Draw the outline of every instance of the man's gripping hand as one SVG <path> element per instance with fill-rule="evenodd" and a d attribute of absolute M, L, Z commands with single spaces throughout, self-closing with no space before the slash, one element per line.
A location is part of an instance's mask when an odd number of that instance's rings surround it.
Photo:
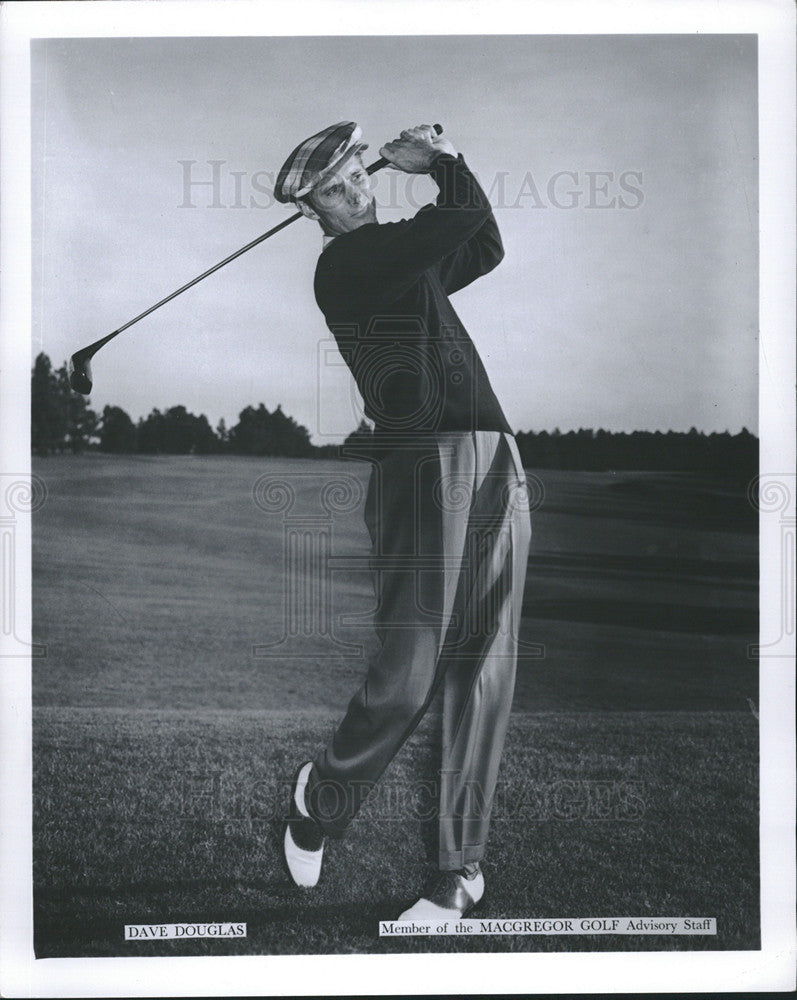
<path fill-rule="evenodd" d="M 399 138 L 385 144 L 379 151 L 380 155 L 399 170 L 410 173 L 421 173 L 428 172 L 435 157 L 441 153 L 457 156 L 457 152 L 445 135 L 437 135 L 431 125 L 421 125 L 416 127 L 402 131 Z"/>

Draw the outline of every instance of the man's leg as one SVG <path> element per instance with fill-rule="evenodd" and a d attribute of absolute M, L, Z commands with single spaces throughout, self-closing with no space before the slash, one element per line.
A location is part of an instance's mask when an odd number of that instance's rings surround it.
<path fill-rule="evenodd" d="M 491 808 L 513 694 L 522 596 L 531 531 L 525 477 L 513 437 L 495 432 L 477 432 L 472 435 L 472 449 L 462 449 L 467 461 L 460 464 L 473 486 L 462 564 L 452 614 L 441 657 L 443 680 L 442 756 L 439 831 L 438 873 L 430 878 L 419 900 L 400 915 L 399 919 L 452 919 L 465 915 L 482 899 L 485 883 L 479 864 L 485 849 Z"/>
<path fill-rule="evenodd" d="M 493 800 L 513 696 L 522 601 L 531 533 L 524 474 L 513 437 L 479 432 L 476 475 L 480 485 L 475 494 L 453 619 L 443 654 L 445 666 L 438 864 L 441 870 L 456 870 L 483 858 Z"/>
<path fill-rule="evenodd" d="M 352 699 L 345 716 L 326 748 L 315 759 L 309 776 L 307 801 L 310 813 L 328 835 L 339 838 L 378 779 L 423 716 L 442 677 L 441 652 L 458 583 L 470 503 L 470 485 L 457 472 L 462 459 L 462 449 L 439 445 L 435 438 L 415 446 L 394 449 L 373 467 L 366 504 L 366 517 L 373 542 L 372 557 L 378 601 L 374 619 L 381 647 L 370 665 L 364 683 Z M 453 469 L 465 490 L 456 505 L 446 504 L 440 486 L 450 483 Z"/>
<path fill-rule="evenodd" d="M 495 432 L 444 435 L 426 450 L 390 454 L 372 473 L 366 515 L 371 530 L 379 601 L 375 619 L 382 646 L 329 745 L 316 759 L 308 780 L 310 813 L 328 834 L 340 837 L 363 800 L 421 718 L 444 675 L 452 674 L 445 680 L 443 766 L 440 824 L 440 868 L 452 870 L 482 857 L 512 697 L 523 587 L 531 531 L 525 500 L 525 477 L 513 437 Z"/>

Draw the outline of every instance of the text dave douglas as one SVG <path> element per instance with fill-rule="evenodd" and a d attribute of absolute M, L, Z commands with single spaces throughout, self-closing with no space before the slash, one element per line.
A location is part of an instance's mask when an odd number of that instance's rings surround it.
<path fill-rule="evenodd" d="M 211 922 L 201 923 L 177 923 L 125 925 L 124 930 L 124 940 L 133 941 L 200 938 L 239 938 L 247 936 L 247 923 Z"/>

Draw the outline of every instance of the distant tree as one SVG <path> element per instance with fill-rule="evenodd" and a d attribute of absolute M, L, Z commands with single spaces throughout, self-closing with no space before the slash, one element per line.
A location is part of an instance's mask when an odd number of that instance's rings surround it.
<path fill-rule="evenodd" d="M 309 431 L 283 412 L 279 403 L 272 416 L 275 442 L 277 449 L 276 454 L 292 457 L 307 457 L 312 453 L 313 447 L 310 441 Z"/>
<path fill-rule="evenodd" d="M 105 406 L 103 411 L 100 429 L 100 451 L 115 453 L 131 453 L 136 451 L 136 427 L 127 413 L 121 408 L 114 406 Z"/>
<path fill-rule="evenodd" d="M 52 371 L 50 358 L 42 352 L 36 356 L 31 378 L 31 447 L 35 454 L 46 455 L 62 450 L 66 430 L 66 415 L 59 399 L 59 390 L 57 377 Z"/>
<path fill-rule="evenodd" d="M 89 408 L 87 399 L 70 388 L 66 363 L 54 372 L 48 356 L 42 351 L 35 360 L 31 376 L 31 447 L 36 454 L 45 455 L 69 450 L 77 454 L 92 446 L 96 438 L 98 422 L 98 415 Z"/>
<path fill-rule="evenodd" d="M 292 418 L 285 415 L 280 406 L 271 414 L 262 402 L 257 408 L 250 406 L 241 411 L 238 423 L 229 430 L 229 446 L 231 451 L 238 454 L 265 456 L 266 455 L 300 457 L 312 455 L 313 449 L 307 429 L 300 425 Z"/>
<path fill-rule="evenodd" d="M 204 414 L 197 416 L 188 412 L 184 406 L 178 404 L 162 413 L 155 408 L 145 420 L 140 420 L 137 428 L 138 450 L 145 453 L 185 454 L 208 454 L 216 451 L 217 439 Z"/>
<path fill-rule="evenodd" d="M 732 440 L 732 451 L 729 463 L 732 471 L 736 473 L 741 479 L 748 482 L 758 472 L 759 462 L 759 442 L 757 437 L 750 433 L 745 426 Z"/>
<path fill-rule="evenodd" d="M 367 420 L 361 420 L 359 424 L 348 436 L 340 447 L 340 453 L 345 457 L 349 457 L 356 458 L 358 451 L 368 447 L 373 440 L 374 434 L 373 430 Z"/>
<path fill-rule="evenodd" d="M 64 446 L 74 453 L 82 453 L 96 441 L 99 419 L 95 411 L 89 408 L 87 398 L 71 389 L 66 362 L 56 373 L 57 387 L 59 405 L 63 408 L 65 429 Z"/>
<path fill-rule="evenodd" d="M 136 428 L 137 451 L 143 453 L 157 453 L 163 450 L 161 446 L 161 431 L 162 415 L 158 408 L 154 408 L 146 418 L 139 418 Z"/>
<path fill-rule="evenodd" d="M 240 412 L 238 423 L 229 430 L 229 441 L 231 450 L 237 454 L 254 455 L 264 455 L 273 453 L 273 434 L 270 413 L 262 402 L 257 408 L 248 406 Z"/>
<path fill-rule="evenodd" d="M 177 405 L 166 410 L 160 423 L 161 441 L 161 450 L 170 454 L 187 454 L 191 452 L 194 444 L 194 418 L 183 405 Z"/>
<path fill-rule="evenodd" d="M 218 446 L 218 451 L 223 453 L 229 450 L 229 434 L 224 417 L 221 417 L 216 428 L 216 435 Z"/>
<path fill-rule="evenodd" d="M 340 455 L 344 458 L 352 458 L 356 459 L 369 450 L 369 447 L 373 440 L 373 431 L 369 423 L 365 419 L 361 419 L 359 426 L 347 436 L 340 448 Z"/>
<path fill-rule="evenodd" d="M 745 428 L 737 435 L 713 432 L 709 436 L 693 427 L 688 433 L 669 431 L 618 433 L 580 429 L 563 434 L 557 428 L 552 432 L 517 432 L 516 438 L 522 461 L 527 467 L 596 470 L 616 470 L 621 469 L 683 471 L 714 471 L 746 483 L 756 474 L 758 466 L 758 439 Z"/>
<path fill-rule="evenodd" d="M 341 458 L 341 445 L 337 444 L 327 444 L 323 445 L 312 445 L 311 457 L 315 459 L 337 459 Z M 351 456 L 342 456 L 346 458 Z"/>
<path fill-rule="evenodd" d="M 197 416 L 188 413 L 192 434 L 191 453 L 205 455 L 214 453 L 218 451 L 218 439 L 204 413 Z"/>

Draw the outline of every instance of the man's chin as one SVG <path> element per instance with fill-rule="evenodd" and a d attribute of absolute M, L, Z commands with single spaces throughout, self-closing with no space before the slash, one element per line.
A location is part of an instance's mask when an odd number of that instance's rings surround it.
<path fill-rule="evenodd" d="M 376 221 L 376 205 L 372 202 L 360 213 L 356 214 L 353 218 L 357 226 Z"/>
<path fill-rule="evenodd" d="M 328 235 L 335 236 L 350 232 L 366 224 L 377 222 L 376 209 L 376 205 L 372 203 L 361 212 L 353 214 L 348 217 L 345 222 L 338 222 L 334 228 L 325 229 Z"/>

